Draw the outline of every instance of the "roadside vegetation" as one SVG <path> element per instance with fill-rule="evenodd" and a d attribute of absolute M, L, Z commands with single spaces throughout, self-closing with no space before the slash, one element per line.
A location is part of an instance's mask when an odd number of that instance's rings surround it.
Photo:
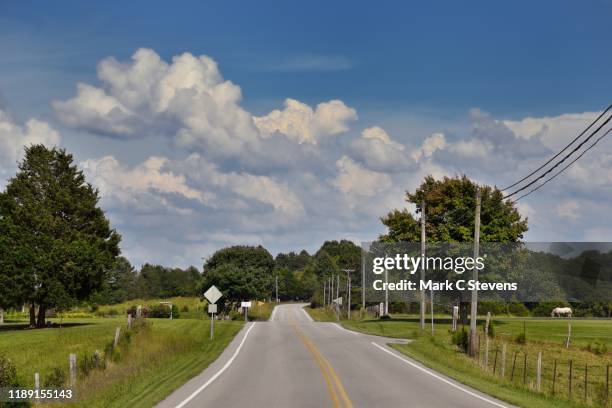
<path fill-rule="evenodd" d="M 436 316 L 433 337 L 430 331 L 429 320 L 424 331 L 419 328 L 418 316 L 394 315 L 388 320 L 381 320 L 371 317 L 361 320 L 342 320 L 343 327 L 364 333 L 388 337 L 411 339 L 410 343 L 403 345 L 391 345 L 397 350 L 418 361 L 465 384 L 516 405 L 528 407 L 574 407 L 590 406 L 601 407 L 612 406 L 606 393 L 606 369 L 612 362 L 612 325 L 609 320 L 572 319 L 572 339 L 569 349 L 565 347 L 568 319 L 501 318 L 492 320 L 493 334 L 489 341 L 488 365 L 484 368 L 484 340 L 481 341 L 481 348 L 478 359 L 474 360 L 467 355 L 461 343 L 461 325 L 456 334 L 451 333 L 450 316 Z M 313 318 L 322 321 L 335 320 L 335 314 L 328 309 L 307 309 Z M 536 392 L 536 361 L 538 352 L 542 352 L 542 374 L 541 390 Z M 505 371 L 502 379 L 501 373 L 501 348 L 506 344 Z M 569 364 L 572 360 L 572 395 L 569 397 Z M 484 319 L 479 322 L 479 335 L 484 338 Z M 587 393 L 585 399 L 585 366 L 587 366 Z M 556 361 L 556 372 L 553 396 L 553 376 Z"/>
<path fill-rule="evenodd" d="M 161 400 L 172 391 L 197 374 L 216 359 L 244 324 L 239 321 L 215 321 L 215 338 L 211 341 L 209 337 L 209 321 L 189 319 L 141 319 L 135 320 L 132 330 L 127 330 L 125 318 L 94 318 L 90 319 L 71 319 L 64 327 L 33 330 L 11 330 L 8 324 L 0 333 L 0 355 L 9 356 L 16 369 L 18 382 L 21 386 L 34 387 L 34 372 L 40 373 L 41 385 L 66 386 L 69 380 L 69 353 L 77 354 L 77 385 L 75 389 L 77 400 L 65 405 L 100 407 L 148 407 Z M 116 348 L 112 347 L 116 327 L 121 327 L 120 341 Z"/>

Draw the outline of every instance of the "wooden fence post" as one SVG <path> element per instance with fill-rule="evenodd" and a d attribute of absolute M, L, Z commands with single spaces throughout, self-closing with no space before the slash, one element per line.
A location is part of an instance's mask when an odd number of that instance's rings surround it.
<path fill-rule="evenodd" d="M 127 329 L 130 330 L 132 325 L 132 316 L 133 315 L 129 314 L 127 316 Z"/>
<path fill-rule="evenodd" d="M 485 345 L 484 364 L 484 370 L 487 371 L 488 371 L 489 350 L 489 338 L 487 334 L 485 334 Z"/>
<path fill-rule="evenodd" d="M 519 351 L 515 351 L 511 373 L 511 381 L 513 381 L 515 369 L 516 360 L 518 352 Z"/>
<path fill-rule="evenodd" d="M 495 374 L 496 370 L 497 361 L 497 357 L 499 349 L 499 347 L 496 347 L 495 352 L 494 363 L 493 370 L 493 374 Z"/>
<path fill-rule="evenodd" d="M 505 376 L 505 370 L 506 352 L 506 348 L 507 346 L 505 342 L 502 346 L 501 362 L 500 373 L 502 378 L 506 377 Z"/>
<path fill-rule="evenodd" d="M 572 393 L 572 360 L 569 360 L 569 390 L 568 394 L 570 400 L 571 399 Z"/>
<path fill-rule="evenodd" d="M 40 376 L 38 372 L 35 372 L 34 377 L 34 387 L 36 391 L 39 391 L 40 389 Z M 37 402 L 40 399 L 36 398 Z"/>
<path fill-rule="evenodd" d="M 587 397 L 588 378 L 588 364 L 589 363 L 585 364 L 585 368 L 584 385 L 584 397 L 586 403 Z"/>
<path fill-rule="evenodd" d="M 608 401 L 610 392 L 609 391 L 609 377 L 610 367 L 609 363 L 606 367 L 606 402 Z"/>
<path fill-rule="evenodd" d="M 571 323 L 568 322 L 568 332 L 566 342 L 566 348 L 570 348 L 569 347 L 571 340 Z"/>
<path fill-rule="evenodd" d="M 70 369 L 70 386 L 73 387 L 76 385 L 76 354 L 74 353 L 70 353 L 69 357 Z"/>
<path fill-rule="evenodd" d="M 113 346 L 113 347 L 117 347 L 119 341 L 120 335 L 120 327 L 117 327 L 115 333 L 114 341 Z"/>
<path fill-rule="evenodd" d="M 552 390 L 552 394 L 554 397 L 555 393 L 556 378 L 557 366 L 557 359 L 555 359 L 554 362 L 553 377 Z"/>
<path fill-rule="evenodd" d="M 539 350 L 537 358 L 536 375 L 536 388 L 539 392 L 541 389 L 541 380 L 542 352 L 540 351 Z"/>
<path fill-rule="evenodd" d="M 524 360 L 523 377 L 523 383 L 524 387 L 526 385 L 527 367 L 527 354 L 525 351 L 524 356 Z"/>

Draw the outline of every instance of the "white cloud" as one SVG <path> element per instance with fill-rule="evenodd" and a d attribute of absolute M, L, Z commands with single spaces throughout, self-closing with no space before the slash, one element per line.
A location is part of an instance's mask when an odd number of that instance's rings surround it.
<path fill-rule="evenodd" d="M 34 119 L 28 120 L 23 126 L 15 123 L 7 113 L 0 109 L 0 170 L 11 171 L 15 169 L 17 161 L 21 159 L 24 147 L 34 144 L 43 144 L 50 147 L 60 144 L 60 136 L 58 132 L 52 128 L 45 122 Z"/>
<path fill-rule="evenodd" d="M 255 125 L 265 134 L 272 134 L 277 132 L 300 144 L 304 143 L 317 144 L 321 137 L 338 134 L 347 131 L 349 122 L 357 119 L 356 111 L 352 108 L 346 106 L 342 101 L 336 100 L 318 104 L 315 109 L 303 103 L 293 99 L 286 99 L 284 110 L 274 110 L 263 117 L 254 117 Z"/>
<path fill-rule="evenodd" d="M 351 143 L 351 148 L 356 157 L 365 163 L 366 166 L 377 171 L 390 172 L 396 172 L 405 170 L 413 164 L 412 159 L 408 156 L 404 145 L 393 140 L 383 128 L 375 126 L 363 130 L 360 138 L 355 139 Z"/>
<path fill-rule="evenodd" d="M 508 120 L 502 122 L 508 127 L 519 137 L 523 139 L 530 139 L 536 137 L 541 138 L 546 145 L 552 148 L 558 148 L 565 144 L 575 137 L 587 127 L 601 112 L 586 112 L 582 113 L 568 113 L 555 116 L 546 116 L 537 118 L 531 117 L 527 117 L 516 121 Z"/>
<path fill-rule="evenodd" d="M 445 148 L 446 144 L 446 140 L 444 134 L 440 133 L 434 133 L 425 139 L 422 144 L 420 148 L 412 152 L 411 156 L 414 161 L 418 161 L 422 158 L 429 158 L 433 155 L 436 150 L 441 150 Z"/>
<path fill-rule="evenodd" d="M 82 162 L 81 166 L 87 177 L 100 191 L 102 196 L 106 199 L 114 198 L 124 204 L 150 206 L 152 197 L 157 199 L 163 205 L 170 206 L 164 195 L 175 194 L 189 200 L 195 200 L 203 204 L 210 203 L 214 196 L 210 193 L 197 190 L 187 185 L 186 176 L 165 169 L 169 159 L 161 157 L 150 157 L 142 163 L 131 168 L 122 165 L 113 156 L 107 156 L 97 159 L 90 159 Z"/>
<path fill-rule="evenodd" d="M 580 206 L 577 201 L 573 200 L 569 200 L 564 202 L 557 205 L 556 209 L 556 213 L 561 217 L 567 219 L 578 219 L 581 215 L 579 211 Z"/>
<path fill-rule="evenodd" d="M 371 197 L 391 187 L 391 177 L 387 174 L 366 169 L 347 156 L 342 156 L 336 163 L 336 167 L 338 171 L 337 176 L 330 183 L 343 193 L 353 195 Z"/>
<path fill-rule="evenodd" d="M 242 159 L 245 164 L 278 162 L 282 161 L 273 151 L 271 144 L 278 145 L 271 134 L 282 135 L 290 142 L 315 144 L 323 137 L 347 131 L 349 122 L 357 118 L 356 111 L 338 100 L 321 103 L 314 108 L 293 99 L 287 99 L 284 110 L 275 110 L 264 116 L 255 118 L 241 106 L 242 93 L 239 86 L 223 78 L 216 61 L 206 55 L 196 56 L 186 53 L 173 57 L 169 64 L 151 49 L 139 49 L 128 62 L 120 62 L 112 58 L 103 59 L 98 65 L 98 75 L 101 85 L 77 84 L 77 94 L 71 99 L 52 103 L 57 116 L 65 125 L 88 132 L 120 138 L 142 138 L 153 135 L 164 135 L 187 151 L 205 154 L 209 157 L 229 157 Z"/>

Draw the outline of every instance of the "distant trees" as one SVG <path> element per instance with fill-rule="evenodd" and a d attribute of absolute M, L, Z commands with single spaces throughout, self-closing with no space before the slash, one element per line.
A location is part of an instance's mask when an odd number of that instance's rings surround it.
<path fill-rule="evenodd" d="M 242 300 L 271 298 L 272 291 L 274 260 L 271 254 L 261 246 L 233 246 L 216 251 L 205 263 L 203 277 L 200 287 L 201 294 L 212 285 L 216 286 L 225 294 L 221 301 L 237 302 Z"/>
<path fill-rule="evenodd" d="M 98 203 L 99 192 L 86 182 L 84 175 L 73 162 L 73 157 L 64 150 L 55 148 L 49 149 L 42 145 L 34 145 L 25 149 L 25 157 L 18 167 L 18 174 L 9 180 L 5 191 L 0 194 L 0 291 L 0 297 L 13 305 L 26 303 L 30 305 L 30 325 L 45 326 L 45 316 L 47 308 L 65 308 L 78 301 L 88 298 L 92 292 L 101 288 L 119 253 L 120 235 L 110 225 Z M 38 305 L 38 316 L 34 314 Z"/>
<path fill-rule="evenodd" d="M 141 298 L 145 299 L 152 298 L 165 298 L 179 296 L 198 296 L 197 287 L 200 282 L 201 275 L 197 268 L 192 266 L 185 269 L 177 268 L 170 268 L 159 265 L 145 264 L 138 272 L 126 258 L 119 257 L 111 270 L 101 290 L 92 295 L 90 299 L 91 303 L 100 304 L 111 304 L 120 303 L 132 299 Z"/>

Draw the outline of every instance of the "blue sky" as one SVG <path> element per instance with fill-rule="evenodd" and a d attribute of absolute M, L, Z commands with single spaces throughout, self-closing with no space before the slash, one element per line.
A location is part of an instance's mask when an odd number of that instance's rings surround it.
<path fill-rule="evenodd" d="M 0 110 L 5 111 L 4 120 L 24 139 L 57 143 L 70 149 L 108 193 L 102 201 L 124 237 L 124 252 L 137 264 L 149 260 L 169 264 L 197 263 L 201 254 L 230 243 L 263 243 L 274 251 L 316 247 L 326 238 L 370 239 L 382 231 L 377 217 L 401 202 L 401 191 L 415 186 L 422 174 L 467 174 L 484 183 L 503 184 L 524 173 L 571 136 L 610 101 L 612 54 L 610 50 L 612 1 L 485 2 L 300 2 L 184 2 L 170 6 L 160 2 L 106 2 L 103 6 L 85 2 L 0 2 Z M 173 66 L 172 58 L 187 53 L 196 57 L 205 55 L 218 64 L 218 74 L 238 88 L 240 96 L 232 95 L 229 111 L 219 98 L 212 106 L 197 98 L 187 102 L 201 110 L 193 113 L 183 104 L 145 107 L 113 87 L 120 79 L 100 77 L 96 69 L 110 56 L 126 67 L 141 47 L 150 50 L 161 59 L 156 69 Z M 587 171 L 608 172 L 608 154 L 604 147 L 592 161 L 593 169 L 579 169 L 566 184 L 532 199 L 522 210 L 533 218 L 529 239 L 604 239 L 612 227 L 596 222 L 595 216 L 573 216 L 577 208 L 589 208 L 588 213 L 605 210 L 608 181 L 597 181 L 590 190 L 581 183 Z M 114 105 L 125 115 L 97 117 L 84 109 Z M 292 114 L 336 99 L 343 105 L 324 105 L 321 115 L 307 113 L 308 121 Z M 18 152 L 0 157 L 1 174 L 11 174 Z M 76 83 L 88 84 L 111 98 L 82 96 Z M 134 181 L 134 186 L 111 184 L 108 173 Z M 27 130 L 31 117 L 47 124 L 49 129 Z M 189 161 L 205 161 L 196 167 L 209 169 L 207 174 L 194 174 Z M 361 186 L 373 192 L 357 191 L 351 177 L 367 181 Z M 290 199 L 284 205 L 271 204 L 275 193 Z M 218 114 L 236 118 L 241 125 L 224 123 Z M 300 102 L 291 111 L 285 103 L 287 97 Z M 246 145 L 220 141 L 221 134 Z M 4 143 L 12 149 L 21 141 L 7 139 Z M 486 151 L 490 162 L 474 163 Z M 214 200 L 233 202 L 231 211 Z M 193 124 L 208 114 L 206 126 Z M 262 145 L 277 151 L 262 155 Z M 206 83 L 193 88 L 207 94 Z M 287 115 L 273 118 L 274 109 Z M 524 154 L 528 142 L 534 154 Z M 256 184 L 264 190 L 251 191 Z"/>

